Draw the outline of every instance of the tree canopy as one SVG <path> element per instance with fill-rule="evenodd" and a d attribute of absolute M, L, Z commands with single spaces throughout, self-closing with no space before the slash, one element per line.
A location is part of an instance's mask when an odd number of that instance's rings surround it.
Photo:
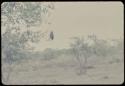
<path fill-rule="evenodd" d="M 2 52 L 7 56 L 9 52 L 9 55 L 13 55 L 12 56 L 8 56 L 7 58 L 11 57 L 15 55 L 16 55 L 17 51 L 23 50 L 27 48 L 33 49 L 32 46 L 29 46 L 28 42 L 35 43 L 40 41 L 41 37 L 44 34 L 39 31 L 34 31 L 29 27 L 35 27 L 40 25 L 44 22 L 46 21 L 47 17 L 49 17 L 50 16 L 52 11 L 54 8 L 54 6 L 52 2 L 3 2 L 1 6 L 1 12 L 2 30 L 2 34 L 1 32 L 2 38 Z M 23 28 L 24 26 L 25 28 L 25 29 Z M 12 53 L 10 52 L 11 50 L 12 52 Z"/>

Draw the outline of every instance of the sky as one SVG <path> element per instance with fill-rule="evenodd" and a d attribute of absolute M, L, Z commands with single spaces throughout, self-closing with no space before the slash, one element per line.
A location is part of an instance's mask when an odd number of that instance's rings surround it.
<path fill-rule="evenodd" d="M 122 37 L 123 39 L 124 21 L 124 15 L 123 13 L 124 7 L 122 2 L 54 2 L 55 8 L 50 18 L 49 17 L 49 21 L 51 21 L 51 25 L 50 26 L 46 25 L 45 24 L 43 28 L 42 26 L 40 27 L 44 30 L 48 29 L 53 31 L 55 37 L 53 41 L 43 40 L 42 40 L 36 45 L 36 50 L 38 50 L 42 51 L 47 48 L 60 49 L 64 48 L 68 48 L 70 47 L 70 43 L 74 40 L 69 39 L 72 37 L 81 37 L 81 36 L 85 37 L 88 35 L 93 34 L 97 35 L 98 38 L 103 39 L 112 39 Z"/>

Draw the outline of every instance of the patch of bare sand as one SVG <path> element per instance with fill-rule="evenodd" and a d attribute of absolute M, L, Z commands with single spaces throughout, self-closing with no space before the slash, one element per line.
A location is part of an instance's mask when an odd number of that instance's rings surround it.
<path fill-rule="evenodd" d="M 78 75 L 77 72 L 79 71 L 78 68 L 77 61 L 74 60 L 74 59 L 63 57 L 61 58 L 53 59 L 49 61 L 46 61 L 38 59 L 26 61 L 23 62 L 23 60 L 20 64 L 16 64 L 16 65 L 12 74 L 11 73 L 11 78 L 9 82 L 9 84 L 119 84 L 123 83 L 124 79 L 124 62 L 120 61 L 119 62 L 115 61 L 111 63 L 109 62 L 113 60 L 110 60 L 106 58 L 105 60 L 103 59 L 97 59 L 92 61 L 95 61 L 94 63 L 90 64 L 92 60 L 96 58 L 90 58 L 91 59 L 88 63 L 89 68 L 88 66 L 87 74 L 85 75 Z"/>

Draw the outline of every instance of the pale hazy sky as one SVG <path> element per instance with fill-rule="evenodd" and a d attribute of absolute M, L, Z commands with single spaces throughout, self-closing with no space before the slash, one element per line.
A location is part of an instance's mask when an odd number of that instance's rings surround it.
<path fill-rule="evenodd" d="M 124 8 L 122 3 L 120 2 L 55 2 L 55 9 L 52 14 L 51 18 L 52 24 L 49 28 L 54 31 L 55 37 L 56 38 L 52 41 L 42 41 L 38 44 L 36 49 L 41 50 L 45 49 L 46 48 L 68 48 L 71 41 L 70 37 L 77 36 L 86 36 L 90 34 L 96 34 L 99 38 L 106 39 L 123 37 L 123 18 L 124 16 L 123 12 Z M 48 27 L 47 25 L 46 27 Z"/>

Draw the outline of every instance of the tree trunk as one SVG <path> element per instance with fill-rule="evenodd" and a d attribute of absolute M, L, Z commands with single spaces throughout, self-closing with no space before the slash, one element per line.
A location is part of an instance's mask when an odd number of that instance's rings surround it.
<path fill-rule="evenodd" d="M 4 74 L 2 75 L 2 79 L 4 84 L 10 84 L 9 81 L 10 83 L 11 75 L 12 73 L 14 68 L 13 68 L 12 64 L 9 64 L 8 68 L 7 66 L 8 71 L 7 69 L 7 74 L 4 78 Z M 3 70 L 2 72 L 4 72 Z"/>
<path fill-rule="evenodd" d="M 78 57 L 79 66 L 80 70 L 78 74 L 80 75 L 88 73 L 87 72 L 87 57 L 81 53 L 80 52 L 78 56 L 77 59 Z"/>
<path fill-rule="evenodd" d="M 6 56 L 8 57 L 6 57 L 8 66 L 7 66 L 6 70 L 7 68 L 7 74 L 4 79 L 3 81 L 7 84 L 9 83 L 10 79 L 12 73 L 14 68 L 13 65 L 13 60 L 12 62 L 13 56 L 9 53 L 8 55 L 8 52 Z M 7 63 L 2 63 L 5 64 Z M 4 72 L 4 71 L 3 70 L 3 72 Z"/>
<path fill-rule="evenodd" d="M 10 78 L 14 68 L 13 69 L 12 63 L 9 68 L 6 80 L 7 84 L 10 80 Z"/>
<path fill-rule="evenodd" d="M 85 55 L 84 59 L 83 70 L 84 70 L 83 73 L 86 74 L 87 72 L 87 57 Z"/>

